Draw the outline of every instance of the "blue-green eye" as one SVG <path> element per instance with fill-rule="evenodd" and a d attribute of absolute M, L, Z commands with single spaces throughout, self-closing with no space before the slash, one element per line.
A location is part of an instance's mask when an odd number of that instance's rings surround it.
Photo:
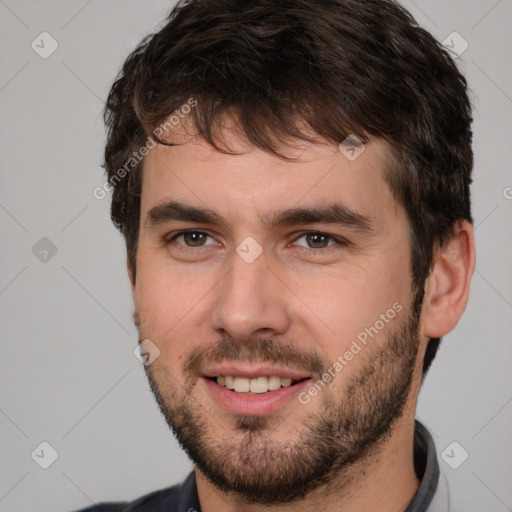
<path fill-rule="evenodd" d="M 350 243 L 342 238 L 316 231 L 309 231 L 301 234 L 297 237 L 293 243 L 294 246 L 304 248 L 305 252 L 315 253 L 319 253 L 328 248 L 337 246 L 342 247 Z M 198 248 L 217 244 L 214 238 L 205 232 L 197 230 L 181 230 L 165 240 L 165 244 L 169 245 L 173 243 L 186 249 Z"/>
<path fill-rule="evenodd" d="M 343 244 L 343 241 L 325 233 L 313 231 L 305 233 L 298 237 L 294 243 L 296 245 L 310 249 L 322 249 L 339 244 Z M 305 243 L 299 243 L 298 240 L 305 239 Z"/>
<path fill-rule="evenodd" d="M 306 247 L 309 249 L 323 249 L 332 245 L 336 245 L 336 240 L 331 236 L 324 233 L 320 233 L 317 231 L 310 231 L 309 233 L 305 233 L 295 240 L 295 245 L 298 245 L 302 247 Z M 305 239 L 307 245 L 301 244 L 297 242 L 302 238 Z"/>
<path fill-rule="evenodd" d="M 188 230 L 184 231 L 181 231 L 172 236 L 167 242 L 168 243 L 175 242 L 182 246 L 189 247 L 201 247 L 207 245 L 212 245 L 211 243 L 207 244 L 206 242 L 209 237 L 212 241 L 214 239 L 206 233 L 201 231 L 193 230 Z"/>

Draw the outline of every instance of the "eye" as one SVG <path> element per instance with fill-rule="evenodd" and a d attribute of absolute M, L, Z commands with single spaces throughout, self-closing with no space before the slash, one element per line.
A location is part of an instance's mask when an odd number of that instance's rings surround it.
<path fill-rule="evenodd" d="M 166 244 L 171 244 L 169 243 L 175 242 L 179 245 L 192 248 L 195 247 L 201 247 L 207 245 L 212 245 L 216 243 L 211 236 L 204 232 L 195 230 L 185 230 L 177 233 L 171 237 L 166 240 Z M 207 239 L 211 239 L 213 243 L 206 244 Z"/>
<path fill-rule="evenodd" d="M 347 245 L 346 241 L 340 238 L 324 233 L 315 231 L 311 231 L 302 234 L 295 240 L 294 245 L 300 246 L 312 251 L 338 245 Z M 303 242 L 301 243 L 301 239 Z"/>

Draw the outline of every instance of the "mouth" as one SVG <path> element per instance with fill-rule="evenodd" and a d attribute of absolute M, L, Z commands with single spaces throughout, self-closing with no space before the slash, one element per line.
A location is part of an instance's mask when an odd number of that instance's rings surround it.
<path fill-rule="evenodd" d="M 254 395 L 272 392 L 288 387 L 293 386 L 309 378 L 306 377 L 301 379 L 292 379 L 287 377 L 273 376 L 260 376 L 255 378 L 251 378 L 228 375 L 221 375 L 214 377 L 205 377 L 220 386 L 237 393 L 241 393 L 249 395 Z"/>
<path fill-rule="evenodd" d="M 287 371 L 261 371 L 219 371 L 218 374 L 203 375 L 201 379 L 206 386 L 208 393 L 220 407 L 232 413 L 247 415 L 263 415 L 277 411 L 290 404 L 306 386 L 312 383 L 312 377 Z"/>

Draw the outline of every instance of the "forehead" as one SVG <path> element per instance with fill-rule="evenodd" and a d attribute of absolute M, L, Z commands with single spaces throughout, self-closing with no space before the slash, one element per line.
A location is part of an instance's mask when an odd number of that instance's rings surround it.
<path fill-rule="evenodd" d="M 144 163 L 141 207 L 142 221 L 149 210 L 171 200 L 179 200 L 195 206 L 215 211 L 231 219 L 267 219 L 278 211 L 296 206 L 313 206 L 336 202 L 340 202 L 355 211 L 368 216 L 375 216 L 377 220 L 396 215 L 398 207 L 383 177 L 390 164 L 390 150 L 386 142 L 380 139 L 373 139 L 362 148 L 357 143 L 352 153 L 350 143 L 339 146 L 322 141 L 317 144 L 300 142 L 294 148 L 286 147 L 282 152 L 289 161 L 249 145 L 233 131 L 226 140 L 230 150 L 238 154 L 226 154 L 218 151 L 201 139 L 191 138 L 185 142 L 172 147 L 157 145 L 150 151 Z"/>

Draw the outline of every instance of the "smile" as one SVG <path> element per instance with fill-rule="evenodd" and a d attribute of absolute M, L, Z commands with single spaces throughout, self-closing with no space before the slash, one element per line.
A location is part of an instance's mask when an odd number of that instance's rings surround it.
<path fill-rule="evenodd" d="M 214 377 L 202 377 L 202 381 L 206 386 L 207 392 L 221 408 L 233 414 L 246 415 L 263 415 L 278 411 L 294 400 L 298 400 L 298 394 L 312 382 L 312 378 L 306 378 L 299 380 L 294 380 L 288 377 L 270 376 L 255 377 L 251 378 L 225 375 Z"/>
<path fill-rule="evenodd" d="M 294 380 L 288 377 L 272 376 L 262 376 L 254 378 L 250 378 L 226 375 L 211 378 L 219 385 L 238 393 L 255 394 L 260 394 L 278 390 L 284 387 L 288 387 L 297 384 L 301 380 Z"/>

